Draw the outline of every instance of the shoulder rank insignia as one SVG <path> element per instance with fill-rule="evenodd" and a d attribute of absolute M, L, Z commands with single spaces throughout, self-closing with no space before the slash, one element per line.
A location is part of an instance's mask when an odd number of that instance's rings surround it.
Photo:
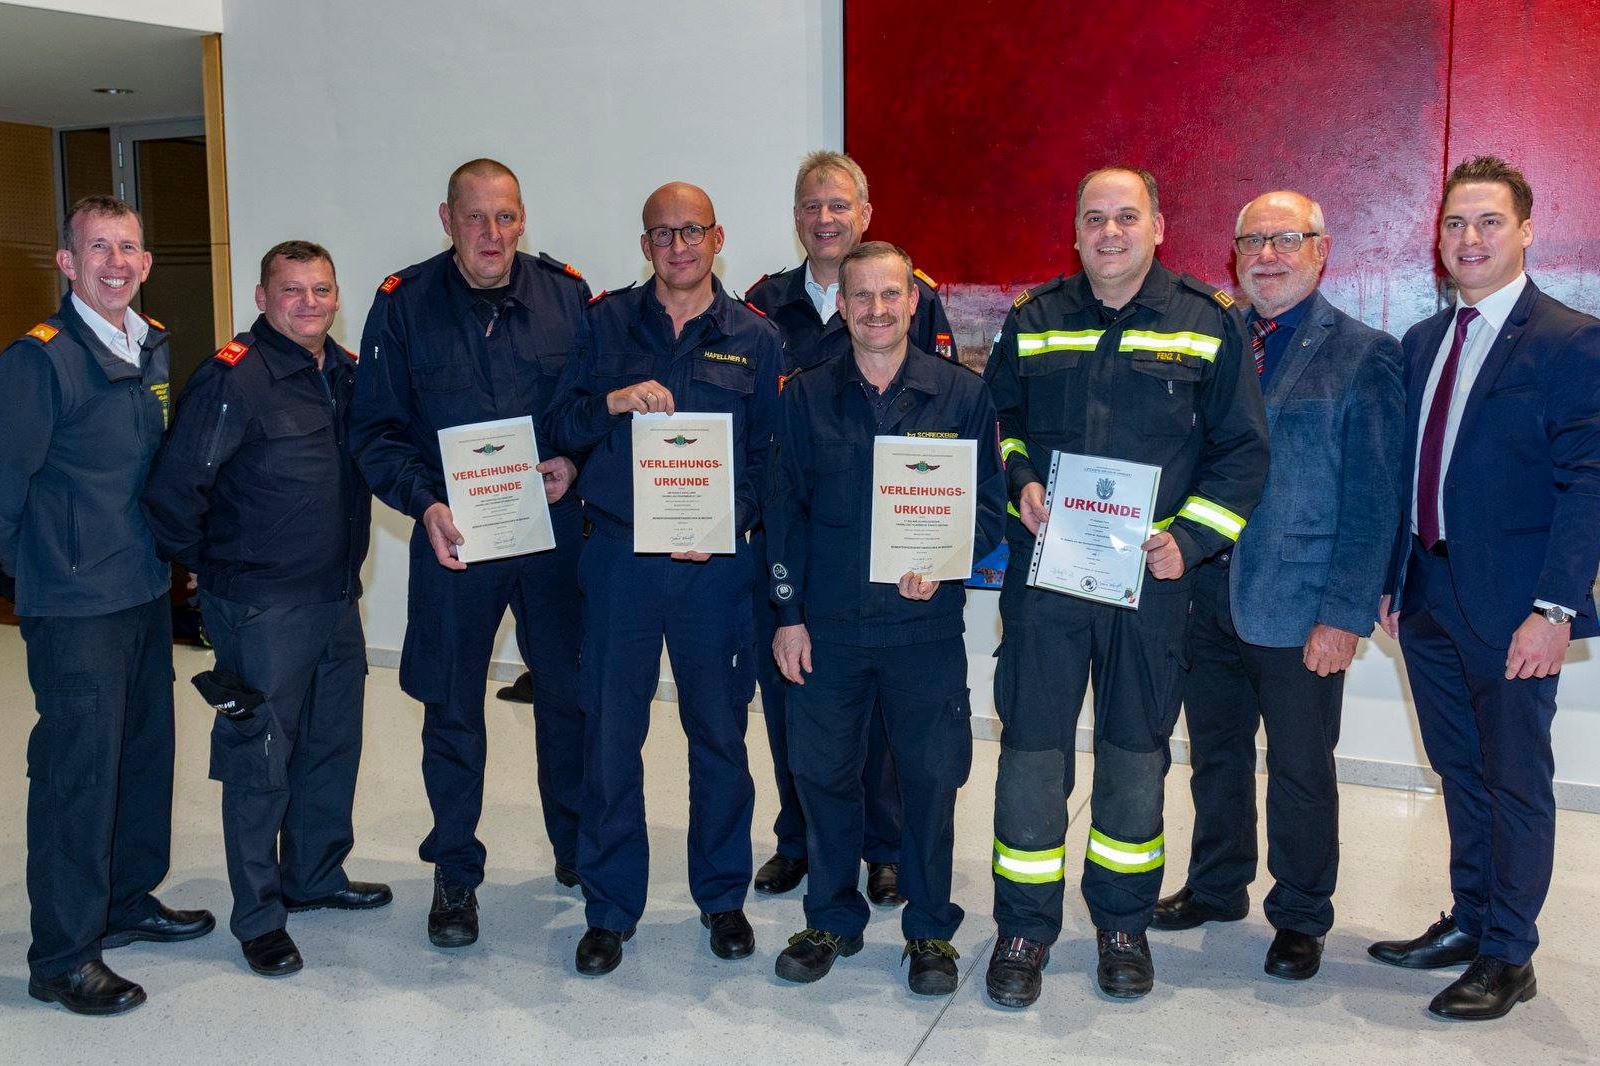
<path fill-rule="evenodd" d="M 394 274 L 390 274 L 380 285 L 378 291 L 385 294 L 389 294 L 399 287 L 402 282 L 401 276 Z"/>
<path fill-rule="evenodd" d="M 1018 309 L 1028 302 L 1032 297 L 1032 293 L 1030 289 L 1024 289 L 1015 299 L 1012 305 L 1013 309 Z"/>
<path fill-rule="evenodd" d="M 582 280 L 583 276 L 579 270 L 571 264 L 563 263 L 562 268 L 565 273 L 577 279 Z"/>
<path fill-rule="evenodd" d="M 769 317 L 766 312 L 762 310 L 751 302 L 747 300 L 743 303 L 747 308 L 755 313 L 762 318 L 765 319 Z"/>
<path fill-rule="evenodd" d="M 587 301 L 587 306 L 592 306 L 608 295 L 609 290 L 603 290 L 595 294 Z"/>
<path fill-rule="evenodd" d="M 1234 298 L 1224 290 L 1219 289 L 1213 292 L 1212 296 L 1215 301 L 1225 309 L 1233 308 L 1235 302 Z"/>
<path fill-rule="evenodd" d="M 340 350 L 344 352 L 354 362 L 359 362 L 359 355 L 358 351 L 347 348 L 342 345 L 339 345 Z"/>
<path fill-rule="evenodd" d="M 167 328 L 161 322 L 148 315 L 142 315 L 145 321 L 151 326 L 157 329 L 165 330 Z"/>
<path fill-rule="evenodd" d="M 59 334 L 60 330 L 46 323 L 40 323 L 28 331 L 26 335 L 47 344 Z"/>
<path fill-rule="evenodd" d="M 778 381 L 778 394 L 781 396 L 788 382 L 800 372 L 799 367 L 789 373 L 779 376 Z"/>
<path fill-rule="evenodd" d="M 938 284 L 936 281 L 920 269 L 913 269 L 914 276 L 924 282 L 931 289 L 937 290 Z"/>
<path fill-rule="evenodd" d="M 231 366 L 235 366 L 251 348 L 237 340 L 232 340 L 213 357 Z"/>
<path fill-rule="evenodd" d="M 765 272 L 745 289 L 747 295 L 769 279 L 772 275 Z"/>

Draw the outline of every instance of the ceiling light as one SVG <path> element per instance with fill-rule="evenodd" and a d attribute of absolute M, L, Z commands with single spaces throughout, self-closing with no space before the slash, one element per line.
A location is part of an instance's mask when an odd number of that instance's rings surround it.
<path fill-rule="evenodd" d="M 101 87 L 91 90 L 96 93 L 110 95 L 130 95 L 134 93 L 135 89 L 120 87 Z"/>

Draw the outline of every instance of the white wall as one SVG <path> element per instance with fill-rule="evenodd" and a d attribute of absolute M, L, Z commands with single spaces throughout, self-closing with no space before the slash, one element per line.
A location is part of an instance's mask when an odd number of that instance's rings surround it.
<path fill-rule="evenodd" d="M 80 14 L 213 33 L 222 31 L 224 0 L 6 0 L 10 5 Z"/>
<path fill-rule="evenodd" d="M 354 348 L 375 287 L 387 274 L 446 247 L 435 213 L 449 172 L 465 159 L 488 154 L 505 162 L 520 175 L 529 216 L 525 249 L 546 251 L 581 268 L 595 291 L 629 284 L 646 274 L 637 239 L 643 198 L 665 180 L 686 179 L 708 189 L 729 238 L 718 272 L 734 290 L 798 260 L 790 215 L 794 167 L 808 150 L 843 140 L 840 0 L 685 0 L 675 3 L 626 0 L 580 5 L 487 0 L 443 5 L 427 0 L 394 0 L 379 7 L 347 0 L 225 0 L 224 87 L 236 323 L 242 328 L 256 317 L 251 290 L 261 253 L 279 240 L 303 236 L 327 245 L 336 258 L 344 303 L 335 336 Z M 366 582 L 367 636 L 374 648 L 399 649 L 404 629 L 407 520 L 379 505 Z M 509 625 L 502 629 L 496 659 L 516 658 Z"/>

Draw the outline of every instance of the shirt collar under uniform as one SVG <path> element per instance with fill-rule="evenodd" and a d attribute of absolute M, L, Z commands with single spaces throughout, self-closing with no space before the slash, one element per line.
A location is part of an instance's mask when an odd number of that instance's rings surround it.
<path fill-rule="evenodd" d="M 803 265 L 805 290 L 820 318 L 825 324 L 837 311 L 837 298 L 840 286 L 837 280 L 831 285 L 825 287 L 815 279 L 809 260 Z"/>
<path fill-rule="evenodd" d="M 119 330 L 108 322 L 77 295 L 75 291 L 70 296 L 74 308 L 100 341 L 115 355 L 136 367 L 140 366 L 142 345 L 149 332 L 149 324 L 130 307 L 124 310 L 124 328 Z"/>

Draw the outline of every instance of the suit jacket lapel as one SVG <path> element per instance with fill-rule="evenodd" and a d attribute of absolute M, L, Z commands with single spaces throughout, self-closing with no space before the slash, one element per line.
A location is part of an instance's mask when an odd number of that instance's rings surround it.
<path fill-rule="evenodd" d="M 1292 393 L 1295 385 L 1312 361 L 1325 340 L 1332 322 L 1331 307 L 1318 291 L 1302 318 L 1290 348 L 1286 351 L 1273 374 L 1266 393 L 1269 433 L 1274 426 L 1283 404 Z"/>
<path fill-rule="evenodd" d="M 1460 426 L 1464 430 L 1471 422 L 1515 348 L 1531 313 L 1540 291 L 1530 278 L 1494 341 L 1477 375 L 1463 411 Z"/>

